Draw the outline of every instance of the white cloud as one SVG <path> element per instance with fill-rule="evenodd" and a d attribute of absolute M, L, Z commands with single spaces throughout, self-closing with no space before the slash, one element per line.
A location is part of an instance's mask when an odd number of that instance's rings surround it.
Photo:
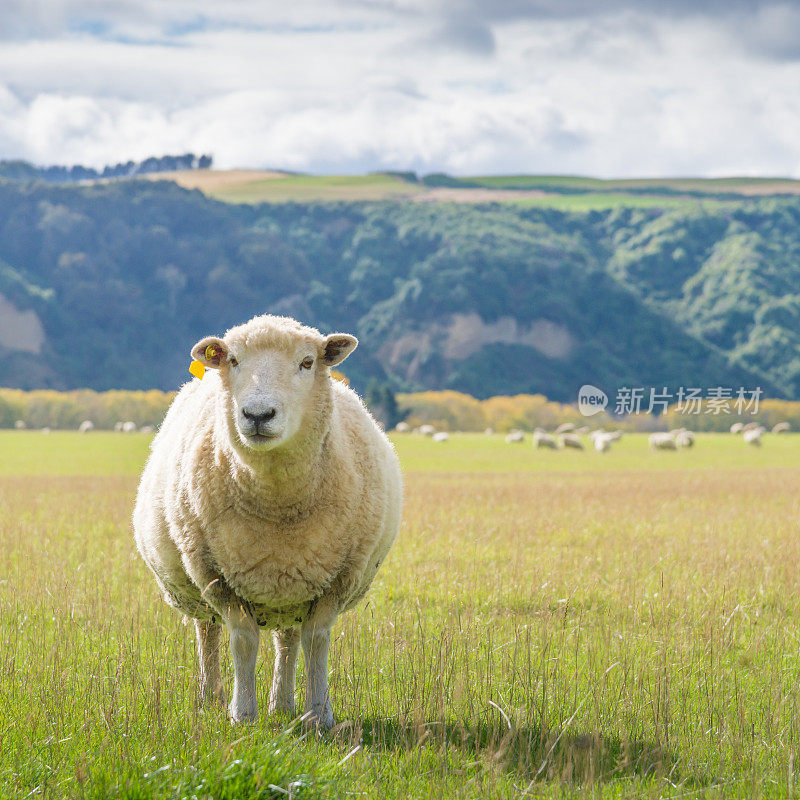
<path fill-rule="evenodd" d="M 565 172 L 604 175 L 800 174 L 800 145 L 794 134 L 800 124 L 800 62 L 788 57 L 781 31 L 795 19 L 779 6 L 760 7 L 747 37 L 721 11 L 718 19 L 690 13 L 657 14 L 619 10 L 598 17 L 573 4 L 566 15 L 524 2 L 473 8 L 443 4 L 432 14 L 419 5 L 370 2 L 286 4 L 231 2 L 67 2 L 51 17 L 52 0 L 38 0 L 27 6 L 14 38 L 0 47 L 0 157 L 24 157 L 39 163 L 102 164 L 170 152 L 212 152 L 218 166 L 264 166 L 328 172 L 389 168 L 469 174 L 501 172 Z"/>

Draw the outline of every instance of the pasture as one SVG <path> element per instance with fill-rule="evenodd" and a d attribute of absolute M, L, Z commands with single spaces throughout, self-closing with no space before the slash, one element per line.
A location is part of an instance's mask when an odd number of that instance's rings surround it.
<path fill-rule="evenodd" d="M 465 177 L 461 186 L 458 179 L 452 179 L 447 187 L 436 187 L 408 181 L 392 173 L 373 173 L 365 175 L 320 175 L 296 174 L 265 170 L 187 170 L 146 175 L 144 180 L 171 180 L 188 189 L 198 189 L 208 196 L 231 203 L 260 203 L 404 200 L 481 204 L 490 203 L 506 203 L 547 208 L 568 212 L 599 211 L 621 207 L 654 208 L 716 207 L 734 197 L 740 199 L 770 195 L 793 195 L 800 192 L 800 182 L 788 179 L 725 178 L 721 179 L 644 179 L 610 180 L 568 176 L 522 175 Z"/>
<path fill-rule="evenodd" d="M 800 730 L 800 436 L 766 436 L 760 451 L 729 435 L 701 434 L 693 451 L 648 453 L 645 435 L 628 435 L 607 454 L 540 451 L 477 434 L 454 435 L 444 445 L 413 435 L 394 436 L 406 474 L 406 511 L 399 539 L 363 605 L 340 621 L 331 653 L 331 686 L 339 730 L 320 741 L 264 713 L 272 668 L 271 640 L 262 636 L 259 675 L 261 717 L 255 726 L 231 727 L 222 711 L 197 711 L 193 632 L 161 599 L 133 544 L 129 520 L 138 473 L 146 457 L 149 435 L 0 432 L 0 798 L 429 798 L 596 797 L 789 798 L 797 795 Z M 230 660 L 222 661 L 230 683 Z"/>

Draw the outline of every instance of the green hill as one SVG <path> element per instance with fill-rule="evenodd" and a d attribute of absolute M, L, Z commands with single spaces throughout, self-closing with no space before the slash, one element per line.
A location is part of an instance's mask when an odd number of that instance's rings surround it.
<path fill-rule="evenodd" d="M 454 388 L 482 397 L 499 393 L 541 392 L 555 399 L 574 400 L 578 386 L 587 382 L 612 390 L 620 386 L 760 386 L 775 396 L 800 397 L 800 197 L 735 198 L 729 185 L 720 196 L 648 195 L 644 207 L 635 191 L 588 186 L 559 198 L 614 197 L 613 203 L 578 211 L 519 201 L 498 203 L 419 202 L 413 197 L 367 202 L 285 202 L 256 205 L 223 203 L 171 183 L 137 180 L 65 187 L 0 182 L 0 344 L 4 351 L 2 384 L 21 387 L 172 388 L 187 378 L 188 349 L 199 336 L 222 331 L 258 312 L 286 313 L 326 329 L 356 332 L 363 344 L 346 364 L 349 377 L 361 388 L 371 376 L 392 382 L 397 389 Z M 373 179 L 430 191 L 440 188 L 393 175 Z"/>

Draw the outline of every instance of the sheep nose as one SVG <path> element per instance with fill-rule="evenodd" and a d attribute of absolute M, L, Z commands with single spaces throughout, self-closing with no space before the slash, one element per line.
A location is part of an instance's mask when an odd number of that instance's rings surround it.
<path fill-rule="evenodd" d="M 274 418 L 276 414 L 276 410 L 273 406 L 263 411 L 256 411 L 243 408 L 242 411 L 244 417 L 252 422 L 257 426 L 263 423 L 268 422 Z"/>

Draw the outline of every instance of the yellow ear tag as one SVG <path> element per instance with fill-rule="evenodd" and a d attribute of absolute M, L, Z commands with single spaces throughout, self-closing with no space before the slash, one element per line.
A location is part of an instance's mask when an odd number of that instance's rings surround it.
<path fill-rule="evenodd" d="M 189 372 L 193 375 L 202 380 L 204 376 L 206 369 L 203 363 L 197 360 L 193 360 L 189 367 Z"/>

